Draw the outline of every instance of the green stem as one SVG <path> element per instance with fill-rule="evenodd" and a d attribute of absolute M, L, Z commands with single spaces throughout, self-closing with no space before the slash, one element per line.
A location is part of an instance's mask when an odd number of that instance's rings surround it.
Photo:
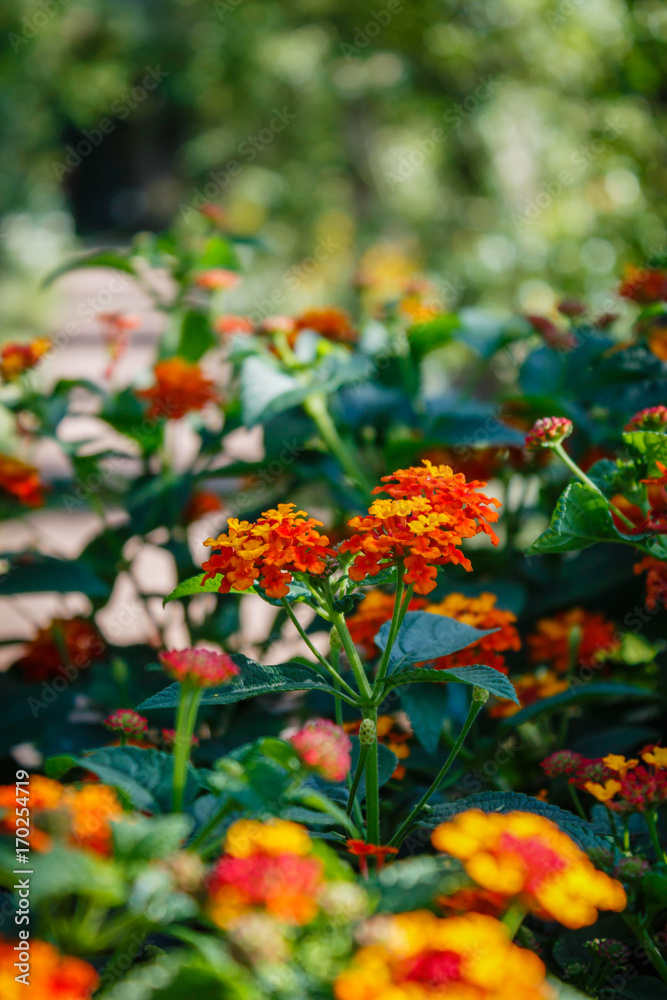
<path fill-rule="evenodd" d="M 365 700 L 371 703 L 373 696 L 373 691 L 369 682 L 344 618 L 342 613 L 331 609 L 331 621 L 339 636 L 354 675 L 360 693 Z"/>
<path fill-rule="evenodd" d="M 379 664 L 375 681 L 373 688 L 374 693 L 379 690 L 387 671 L 391 653 L 399 627 L 402 605 L 403 595 L 405 587 L 402 574 L 400 571 L 402 567 L 397 566 L 397 583 L 394 606 L 386 645 Z"/>
<path fill-rule="evenodd" d="M 390 846 L 400 847 L 404 838 L 415 824 L 423 808 L 438 789 L 458 755 L 460 749 L 464 742 L 467 735 L 486 700 L 478 702 L 473 692 L 473 697 L 466 721 L 448 757 L 431 785 L 427 790 L 391 839 Z"/>
<path fill-rule="evenodd" d="M 187 847 L 188 850 L 196 850 L 204 844 L 208 836 L 212 833 L 219 823 L 231 809 L 233 805 L 233 800 L 228 800 L 223 803 L 199 832 L 192 842 Z"/>
<path fill-rule="evenodd" d="M 360 745 L 360 752 L 354 776 L 349 787 L 349 793 L 346 812 L 349 817 L 352 814 L 360 781 L 365 768 L 366 761 L 370 747 L 369 745 Z"/>
<path fill-rule="evenodd" d="M 658 830 L 656 819 L 656 813 L 653 811 L 643 813 L 649 832 L 650 839 L 656 855 L 656 860 L 658 864 L 662 862 L 667 862 L 667 857 L 661 845 Z"/>
<path fill-rule="evenodd" d="M 367 843 L 380 845 L 380 820 L 378 766 L 378 745 L 377 740 L 368 747 L 368 753 L 365 760 L 366 808 L 366 837 Z M 372 707 L 365 711 L 364 718 L 371 719 L 377 730 L 377 707 Z"/>
<path fill-rule="evenodd" d="M 295 615 L 291 607 L 285 598 L 281 598 L 281 602 L 288 616 L 302 639 L 319 662 L 334 679 L 337 685 L 345 689 L 354 700 L 351 704 L 357 704 L 357 696 L 354 690 L 339 674 L 336 670 L 319 652 L 310 640 Z M 341 693 L 338 697 L 343 697 Z"/>
<path fill-rule="evenodd" d="M 508 930 L 512 939 L 516 936 L 526 915 L 525 909 L 519 904 L 514 902 L 506 912 L 502 918 L 502 922 Z"/>
<path fill-rule="evenodd" d="M 655 945 L 650 934 L 643 925 L 640 919 L 624 912 L 622 916 L 626 924 L 632 931 L 646 952 L 654 968 L 663 981 L 667 983 L 667 964 Z"/>
<path fill-rule="evenodd" d="M 202 689 L 186 686 L 182 686 L 176 722 L 176 731 L 173 758 L 173 812 L 182 812 L 192 740 L 196 723 L 198 708 L 202 693 Z"/>
<path fill-rule="evenodd" d="M 357 457 L 340 436 L 329 412 L 324 394 L 319 392 L 309 394 L 303 404 L 304 409 L 314 421 L 323 440 L 331 452 L 336 458 L 347 475 L 365 492 L 370 495 L 373 487 L 362 468 Z"/>
<path fill-rule="evenodd" d="M 588 819 L 583 807 L 577 790 L 573 785 L 568 783 L 569 792 L 576 810 L 579 815 L 584 821 L 588 822 Z"/>
<path fill-rule="evenodd" d="M 600 489 L 579 467 L 563 448 L 562 443 L 557 444 L 552 446 L 552 449 L 576 477 L 582 482 L 597 492 L 605 501 L 608 505 L 610 510 L 627 526 L 633 531 L 635 527 L 629 518 L 605 497 Z"/>

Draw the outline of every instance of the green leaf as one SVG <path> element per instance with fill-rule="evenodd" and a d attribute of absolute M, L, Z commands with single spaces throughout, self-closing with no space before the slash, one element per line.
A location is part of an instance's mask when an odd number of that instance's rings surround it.
<path fill-rule="evenodd" d="M 646 462 L 649 476 L 659 476 L 661 472 L 656 463 L 667 464 L 667 433 L 656 431 L 631 431 L 623 434 L 623 440 L 631 449 L 640 455 Z"/>
<path fill-rule="evenodd" d="M 229 242 L 218 236 L 213 236 L 207 240 L 202 253 L 197 261 L 197 270 L 204 270 L 218 268 L 233 270 L 238 269 L 238 258 L 233 248 Z"/>
<path fill-rule="evenodd" d="M 431 812 L 418 825 L 433 828 L 444 822 L 448 821 L 460 813 L 472 809 L 477 809 L 487 812 L 507 813 L 513 811 L 523 811 L 543 816 L 556 824 L 585 851 L 608 849 L 612 846 L 610 841 L 599 836 L 592 825 L 571 813 L 556 806 L 520 792 L 504 792 L 495 791 L 479 793 L 459 799 L 454 802 L 436 805 Z"/>
<path fill-rule="evenodd" d="M 541 700 L 530 705 L 503 721 L 502 726 L 517 726 L 539 715 L 559 711 L 572 705 L 590 701 L 613 699 L 661 700 L 659 695 L 649 690 L 635 686 L 608 682 L 601 682 L 582 685 Z"/>
<path fill-rule="evenodd" d="M 108 267 L 131 274 L 136 273 L 129 258 L 112 249 L 101 249 L 71 259 L 50 272 L 44 280 L 43 287 L 47 287 L 60 276 L 79 269 L 95 267 Z"/>
<path fill-rule="evenodd" d="M 247 428 L 267 421 L 273 416 L 302 402 L 310 391 L 308 385 L 279 370 L 276 365 L 267 359 L 256 356 L 252 356 L 245 359 L 241 369 L 240 386 L 240 394 L 243 422 Z"/>
<path fill-rule="evenodd" d="M 549 528 L 529 547 L 528 554 L 562 553 L 582 549 L 599 542 L 623 542 L 627 543 L 631 540 L 619 532 L 615 526 L 606 500 L 601 494 L 586 484 L 576 482 L 569 484 L 561 496 L 554 511 Z M 645 536 L 633 536 L 634 541 Z"/>
<path fill-rule="evenodd" d="M 181 325 L 181 330 L 177 350 L 177 354 L 186 360 L 192 362 L 198 362 L 207 351 L 217 345 L 218 340 L 213 331 L 206 315 L 195 310 L 189 310 L 184 314 Z"/>
<path fill-rule="evenodd" d="M 432 660 L 463 649 L 485 636 L 494 633 L 497 629 L 481 630 L 449 617 L 420 611 L 407 613 L 399 631 L 390 655 L 389 666 L 390 673 L 402 666 Z M 385 647 L 389 636 L 390 623 L 386 621 L 375 638 L 375 643 L 382 651 Z"/>
<path fill-rule="evenodd" d="M 430 907 L 437 897 L 451 895 L 464 885 L 469 883 L 469 879 L 458 863 L 446 858 L 423 855 L 417 857 L 399 861 L 387 866 L 367 883 L 366 887 L 372 897 L 379 897 L 377 912 L 386 913 L 397 913 Z"/>
<path fill-rule="evenodd" d="M 401 705 L 409 717 L 413 730 L 419 741 L 428 754 L 434 754 L 439 743 L 443 722 L 447 715 L 448 691 L 444 685 L 423 684 L 417 683 L 404 686 L 400 692 Z"/>
<path fill-rule="evenodd" d="M 108 596 L 108 588 L 81 560 L 66 561 L 31 551 L 24 552 L 7 554 L 1 558 L 8 560 L 9 568 L 0 578 L 0 595 L 27 593 L 52 592 L 64 593 L 79 592 L 93 599 Z"/>
<path fill-rule="evenodd" d="M 45 855 L 32 851 L 29 867 L 34 871 L 31 880 L 31 901 L 33 906 L 40 906 L 45 900 L 56 900 L 69 895 L 85 896 L 101 906 L 115 906 L 124 902 L 127 892 L 121 871 L 114 862 L 90 853 L 64 847 L 57 844 Z M 15 853 L 3 850 L 0 856 L 0 880 L 9 889 L 15 885 L 17 876 L 12 871 L 16 868 Z"/>
<path fill-rule="evenodd" d="M 204 690 L 201 704 L 207 705 L 236 703 L 259 695 L 274 694 L 286 691 L 317 690 L 335 695 L 335 688 L 314 670 L 292 662 L 275 665 L 261 665 L 241 654 L 233 654 L 231 658 L 240 668 L 240 673 L 228 684 Z M 174 683 L 138 706 L 138 710 L 175 708 L 180 702 L 180 684 Z"/>
<path fill-rule="evenodd" d="M 173 777 L 173 756 L 155 749 L 146 749 L 130 746 L 105 748 L 82 756 L 63 755 L 51 758 L 46 762 L 45 769 L 48 776 L 57 779 L 73 768 L 78 767 L 96 774 L 102 782 L 115 788 L 125 795 L 133 807 L 144 812 L 156 813 L 170 811 Z M 189 765 L 185 796 L 188 803 L 193 800 L 199 788 L 199 779 L 194 768 Z"/>
<path fill-rule="evenodd" d="M 203 593 L 219 592 L 220 578 L 210 579 L 203 583 L 206 573 L 200 573 L 182 582 L 168 595 L 164 598 L 163 605 L 171 601 Z M 306 586 L 298 581 L 293 580 L 290 586 L 290 591 L 286 599 L 290 603 L 301 601 L 311 597 L 311 593 Z M 280 606 L 282 602 L 267 597 L 265 593 L 261 587 L 251 587 L 243 591 L 232 588 L 230 593 L 235 595 L 250 594 L 257 594 L 269 603 Z"/>
<path fill-rule="evenodd" d="M 147 817 L 135 814 L 129 814 L 121 820 L 111 823 L 115 856 L 129 862 L 143 862 L 158 858 L 163 858 L 178 850 L 189 834 L 192 824 L 191 818 L 184 815 L 170 815 Z"/>
<path fill-rule="evenodd" d="M 505 675 L 486 665 L 478 664 L 469 666 L 450 668 L 443 670 L 415 667 L 409 670 L 397 672 L 391 675 L 389 682 L 392 687 L 408 684 L 423 682 L 443 684 L 449 682 L 458 682 L 481 688 L 499 697 L 512 700 L 519 705 L 518 698 L 512 684 Z"/>

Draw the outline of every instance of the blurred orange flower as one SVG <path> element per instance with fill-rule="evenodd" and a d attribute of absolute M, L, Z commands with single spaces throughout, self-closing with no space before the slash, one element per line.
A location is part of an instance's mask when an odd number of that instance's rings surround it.
<path fill-rule="evenodd" d="M 40 479 L 39 473 L 37 469 L 11 456 L 0 454 L 0 489 L 11 495 L 29 507 L 38 507 L 43 505 L 44 501 L 43 492 L 44 486 Z"/>
<path fill-rule="evenodd" d="M 178 356 L 156 363 L 154 370 L 155 384 L 150 388 L 138 391 L 138 396 L 149 401 L 148 416 L 155 418 L 180 419 L 189 412 L 202 409 L 209 403 L 218 401 L 218 394 L 212 381 L 204 376 L 199 365 L 195 363 L 190 363 Z"/>

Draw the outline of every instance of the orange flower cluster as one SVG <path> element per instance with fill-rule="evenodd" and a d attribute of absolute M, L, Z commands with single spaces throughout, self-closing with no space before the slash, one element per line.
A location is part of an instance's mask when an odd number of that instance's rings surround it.
<path fill-rule="evenodd" d="M 541 816 L 528 812 L 488 813 L 473 809 L 459 814 L 451 821 L 437 827 L 432 834 L 433 846 L 462 861 L 468 875 L 481 887 L 503 895 L 509 900 L 515 899 L 526 909 L 544 919 L 555 920 L 572 929 L 588 926 L 597 920 L 599 909 L 618 912 L 624 909 L 627 901 L 622 884 L 596 869 L 585 853 L 551 821 Z"/>
<path fill-rule="evenodd" d="M 52 349 L 52 342 L 47 338 L 38 338 L 29 343 L 7 342 L 0 351 L 0 377 L 6 381 L 11 381 L 34 367 L 44 355 Z"/>
<path fill-rule="evenodd" d="M 42 506 L 44 502 L 43 491 L 44 487 L 37 469 L 11 456 L 0 454 L 0 490 L 14 497 L 27 506 L 32 507 Z"/>
<path fill-rule="evenodd" d="M 441 669 L 478 664 L 485 664 L 503 673 L 507 673 L 507 667 L 502 653 L 508 650 L 520 650 L 521 644 L 518 632 L 514 624 L 516 617 L 512 612 L 496 608 L 497 595 L 485 591 L 475 598 L 456 592 L 450 594 L 438 603 L 428 605 L 425 610 L 430 613 L 443 615 L 480 629 L 499 629 L 491 635 L 483 637 L 463 650 L 438 659 L 433 665 L 437 669 Z"/>
<path fill-rule="evenodd" d="M 543 669 L 533 674 L 522 675 L 511 680 L 519 699 L 519 705 L 510 700 L 498 699 L 489 710 L 489 714 L 493 717 L 505 718 L 514 715 L 522 708 L 567 690 L 568 681 L 549 670 Z"/>
<path fill-rule="evenodd" d="M 354 518 L 348 523 L 356 533 L 341 544 L 340 551 L 355 555 L 349 576 L 356 582 L 377 574 L 387 565 L 403 563 L 405 583 L 414 586 L 416 593 L 424 595 L 434 589 L 438 566 L 450 563 L 472 570 L 471 563 L 458 548 L 463 539 L 485 532 L 496 545 L 498 540 L 489 524 L 498 520 L 498 512 L 491 509 L 490 504 L 500 506 L 499 501 L 476 492 L 485 483 L 468 483 L 462 474 L 454 474 L 449 466 L 435 466 L 425 459 L 422 466 L 397 471 L 381 480 L 388 485 L 375 488 L 374 493 L 387 493 L 391 499 L 378 499 L 371 504 L 368 515 Z"/>
<path fill-rule="evenodd" d="M 545 982 L 545 967 L 538 956 L 513 944 L 505 927 L 492 917 L 474 913 L 442 920 L 429 911 L 413 911 L 392 916 L 378 917 L 369 922 L 366 937 L 372 940 L 357 952 L 350 967 L 339 974 L 334 985 L 335 1000 L 493 1000 L 506 1000 L 509 996 L 527 1000 L 546 1000 L 554 995 Z"/>
<path fill-rule="evenodd" d="M 241 277 L 235 272 L 229 269 L 221 268 L 212 268 L 196 273 L 193 277 L 194 284 L 201 289 L 208 291 L 212 291 L 229 290 L 235 288 L 241 282 Z"/>
<path fill-rule="evenodd" d="M 227 594 L 233 589 L 246 590 L 257 582 L 271 599 L 287 596 L 294 572 L 320 575 L 325 572 L 327 557 L 335 555 L 327 536 L 319 534 L 316 528 L 322 526 L 322 522 L 308 517 L 304 511 L 296 511 L 292 502 L 264 512 L 259 520 L 253 523 L 232 518 L 228 519 L 228 531 L 215 539 L 209 538 L 203 543 L 212 549 L 211 558 L 203 563 L 205 574 L 204 581 L 221 576 L 219 591 Z"/>
<path fill-rule="evenodd" d="M 565 672 L 569 669 L 575 644 L 576 664 L 589 667 L 607 658 L 619 648 L 619 641 L 614 624 L 599 613 L 593 612 L 577 607 L 551 617 L 540 619 L 537 623 L 536 632 L 528 637 L 527 641 L 532 662 L 538 664 L 549 664 L 558 672 Z M 578 636 L 573 635 L 574 628 L 578 630 Z"/>
<path fill-rule="evenodd" d="M 102 855 L 111 854 L 112 840 L 110 822 L 122 817 L 123 811 L 114 789 L 99 783 L 85 784 L 79 789 L 74 786 L 63 786 L 58 782 L 39 775 L 32 775 L 30 779 L 29 805 L 30 809 L 30 834 L 28 838 L 31 847 L 38 852 L 45 852 L 51 849 L 53 839 L 42 827 L 52 813 L 61 820 L 55 826 L 66 829 L 66 838 L 71 845 Z M 0 786 L 0 809 L 7 810 L 0 821 L 0 832 L 11 835 L 24 823 L 16 811 L 16 785 Z"/>
<path fill-rule="evenodd" d="M 190 363 L 179 357 L 173 357 L 157 363 L 154 368 L 155 383 L 152 387 L 138 392 L 138 396 L 149 401 L 148 416 L 154 418 L 179 419 L 192 411 L 203 409 L 207 404 L 218 400 L 218 395 L 212 381 L 204 376 L 199 365 L 195 363 Z"/>
<path fill-rule="evenodd" d="M 353 327 L 350 316 L 344 311 L 336 308 L 329 307 L 308 310 L 295 318 L 294 327 L 297 333 L 303 329 L 313 330 L 325 338 L 334 342 L 343 343 L 355 343 L 358 339 L 358 333 Z"/>
<path fill-rule="evenodd" d="M 60 954 L 50 943 L 39 940 L 31 940 L 24 953 L 16 948 L 22 942 L 0 941 L 0 996 L 5 1000 L 23 1000 L 28 994 L 31 1000 L 90 1000 L 98 982 L 98 976 L 93 966 L 78 958 Z M 27 960 L 24 964 L 29 968 L 28 980 L 16 981 L 21 972 L 13 963 L 20 962 L 25 953 Z M 30 982 L 27 990 L 25 982 Z"/>
<path fill-rule="evenodd" d="M 313 845 L 306 830 L 296 823 L 275 818 L 264 823 L 255 820 L 243 819 L 232 824 L 226 835 L 225 852 L 216 864 L 208 879 L 209 913 L 219 927 L 227 928 L 248 912 L 259 909 L 289 925 L 301 926 L 310 922 L 318 913 L 317 897 L 324 887 L 322 862 L 311 854 Z"/>
<path fill-rule="evenodd" d="M 407 744 L 413 734 L 406 718 L 405 722 L 399 716 L 386 714 L 378 716 L 376 727 L 377 740 L 395 754 L 399 761 L 406 760 L 410 755 L 410 748 Z M 361 720 L 343 724 L 344 731 L 357 736 L 361 725 Z M 393 773 L 391 777 L 399 781 L 404 777 L 406 770 L 405 765 L 399 763 Z"/>
<path fill-rule="evenodd" d="M 79 617 L 70 619 L 54 619 L 48 627 L 39 629 L 35 638 L 28 642 L 26 652 L 15 664 L 26 681 L 33 683 L 49 680 L 58 676 L 64 676 L 71 680 L 76 679 L 79 671 L 88 667 L 103 656 L 106 647 L 94 624 Z"/>
<path fill-rule="evenodd" d="M 619 290 L 619 295 L 640 305 L 647 305 L 667 299 L 667 272 L 660 268 L 638 267 L 630 265 L 625 270 Z"/>

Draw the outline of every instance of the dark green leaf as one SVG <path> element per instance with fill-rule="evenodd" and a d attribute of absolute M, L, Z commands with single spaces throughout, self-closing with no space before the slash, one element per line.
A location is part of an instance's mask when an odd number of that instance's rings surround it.
<path fill-rule="evenodd" d="M 429 754 L 434 753 L 438 746 L 444 720 L 447 714 L 448 691 L 445 685 L 422 684 L 418 683 L 403 686 L 400 692 L 401 705 L 409 717 L 413 731 L 421 744 Z"/>
<path fill-rule="evenodd" d="M 415 667 L 409 670 L 396 672 L 388 679 L 392 686 L 424 682 L 443 684 L 449 682 L 459 682 L 474 686 L 479 687 L 499 697 L 512 700 L 519 705 L 518 698 L 513 686 L 506 676 L 491 667 L 481 664 L 451 668 L 443 670 Z"/>
<path fill-rule="evenodd" d="M 284 691 L 313 690 L 324 691 L 333 695 L 335 691 L 331 684 L 314 670 L 295 663 L 287 663 L 275 665 L 261 665 L 249 659 L 242 654 L 233 654 L 232 659 L 240 668 L 240 673 L 229 684 L 205 690 L 202 699 L 203 705 L 230 704 L 261 695 L 279 693 Z M 138 706 L 139 710 L 174 708 L 180 703 L 180 684 L 174 683 Z"/>
<path fill-rule="evenodd" d="M 575 704 L 591 701 L 613 699 L 629 699 L 660 700 L 660 696 L 654 692 L 636 686 L 604 682 L 581 685 L 534 703 L 504 721 L 503 726 L 516 726 L 542 714 L 561 710 Z"/>
<path fill-rule="evenodd" d="M 391 652 L 389 664 L 390 673 L 405 665 L 429 661 L 463 649 L 485 636 L 499 630 L 480 630 L 450 617 L 415 610 L 406 615 Z M 384 651 L 389 634 L 390 622 L 383 625 L 375 639 L 377 646 Z"/>
<path fill-rule="evenodd" d="M 190 310 L 183 315 L 179 342 L 177 349 L 178 355 L 191 362 L 198 362 L 204 354 L 218 343 L 207 316 L 195 310 Z"/>
<path fill-rule="evenodd" d="M 0 578 L 0 595 L 54 591 L 59 593 L 80 592 L 91 598 L 105 597 L 108 593 L 107 587 L 83 562 L 75 560 L 67 561 L 29 551 L 8 554 L 3 557 L 9 564 L 9 568 Z"/>
<path fill-rule="evenodd" d="M 539 554 L 569 552 L 585 548 L 598 542 L 628 542 L 628 538 L 622 535 L 615 526 L 606 499 L 591 487 L 582 483 L 576 482 L 569 484 L 561 496 L 554 511 L 549 528 L 529 547 L 528 554 Z"/>
<path fill-rule="evenodd" d="M 379 896 L 377 912 L 386 913 L 397 913 L 430 907 L 437 897 L 454 894 L 462 885 L 468 884 L 469 880 L 458 864 L 444 858 L 424 855 L 400 861 L 387 866 L 366 884 L 372 897 Z"/>

